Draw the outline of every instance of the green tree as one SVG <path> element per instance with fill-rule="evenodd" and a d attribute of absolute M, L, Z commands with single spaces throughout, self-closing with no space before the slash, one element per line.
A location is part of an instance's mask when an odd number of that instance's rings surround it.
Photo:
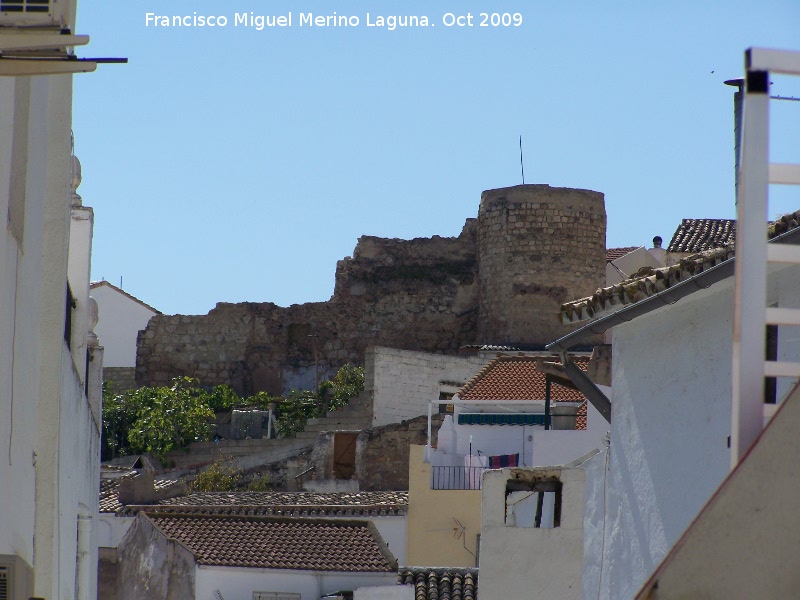
<path fill-rule="evenodd" d="M 193 442 L 208 440 L 211 430 L 209 419 L 213 419 L 214 413 L 208 405 L 206 395 L 193 386 L 194 381 L 187 378 L 173 379 L 173 384 L 170 388 L 164 387 L 156 388 L 153 394 L 147 387 L 148 406 L 142 406 L 138 413 L 136 421 L 127 435 L 131 445 L 141 452 L 152 452 L 163 460 L 165 453 L 171 450 L 184 447 Z"/>

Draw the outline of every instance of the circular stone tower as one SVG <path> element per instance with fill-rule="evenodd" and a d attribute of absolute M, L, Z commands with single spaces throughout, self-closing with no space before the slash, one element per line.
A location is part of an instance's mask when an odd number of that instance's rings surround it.
<path fill-rule="evenodd" d="M 605 282 L 605 251 L 606 219 L 603 194 L 595 191 L 565 188 L 552 188 L 548 185 L 522 185 L 482 192 L 478 217 L 478 250 L 480 289 L 478 329 L 478 342 L 482 344 L 547 344 L 575 328 L 560 325 L 557 316 L 561 303 L 592 294 Z"/>

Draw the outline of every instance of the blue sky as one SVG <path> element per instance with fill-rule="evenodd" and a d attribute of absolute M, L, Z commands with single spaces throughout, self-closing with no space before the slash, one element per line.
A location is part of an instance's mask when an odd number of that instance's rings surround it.
<path fill-rule="evenodd" d="M 128 4 L 111 0 L 80 0 L 77 33 L 91 35 L 91 45 L 76 50 L 83 57 L 129 57 L 128 65 L 101 65 L 95 73 L 75 76 L 74 117 L 75 148 L 83 167 L 82 197 L 95 211 L 92 279 L 112 281 L 165 313 L 204 314 L 218 302 L 274 302 L 279 305 L 326 300 L 332 295 L 336 261 L 352 254 L 359 235 L 405 238 L 458 235 L 467 217 L 476 217 L 481 191 L 521 183 L 518 138 L 523 137 L 526 182 L 598 190 L 606 195 L 607 246 L 648 245 L 657 233 L 667 242 L 682 218 L 733 218 L 733 90 L 722 81 L 742 75 L 743 51 L 751 46 L 800 49 L 800 4 L 794 0 L 696 2 L 492 0 L 367 0 L 137 0 Z M 800 102 L 773 102 L 773 160 L 800 161 Z M 144 26 L 148 11 L 160 15 L 225 15 L 228 27 L 160 28 Z M 236 12 L 293 16 L 293 27 L 256 29 L 232 26 Z M 365 26 L 368 11 L 374 23 L 378 15 L 426 15 L 434 26 L 390 30 Z M 299 27 L 299 13 L 358 15 L 359 27 Z M 478 27 L 481 12 L 521 14 L 520 27 Z M 780 189 L 769 209 L 774 214 L 800 208 L 800 196 Z M 800 98 L 800 85 L 787 78 L 774 78 L 773 93 Z M 473 15 L 473 27 L 444 27 L 444 14 Z"/>

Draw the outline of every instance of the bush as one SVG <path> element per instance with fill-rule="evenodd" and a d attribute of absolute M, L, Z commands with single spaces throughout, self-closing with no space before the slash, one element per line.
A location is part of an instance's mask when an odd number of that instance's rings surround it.
<path fill-rule="evenodd" d="M 189 486 L 190 491 L 195 492 L 222 492 L 234 490 L 239 484 L 242 478 L 242 471 L 234 466 L 232 459 L 219 459 L 210 465 L 208 469 L 198 474 Z"/>

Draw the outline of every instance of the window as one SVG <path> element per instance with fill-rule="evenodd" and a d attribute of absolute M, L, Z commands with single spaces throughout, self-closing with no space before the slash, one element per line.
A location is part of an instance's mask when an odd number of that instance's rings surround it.
<path fill-rule="evenodd" d="M 535 480 L 531 482 L 515 479 L 508 481 L 506 486 L 505 517 L 506 527 L 551 528 L 560 527 L 562 496 L 562 483 L 557 479 L 548 477 Z"/>

